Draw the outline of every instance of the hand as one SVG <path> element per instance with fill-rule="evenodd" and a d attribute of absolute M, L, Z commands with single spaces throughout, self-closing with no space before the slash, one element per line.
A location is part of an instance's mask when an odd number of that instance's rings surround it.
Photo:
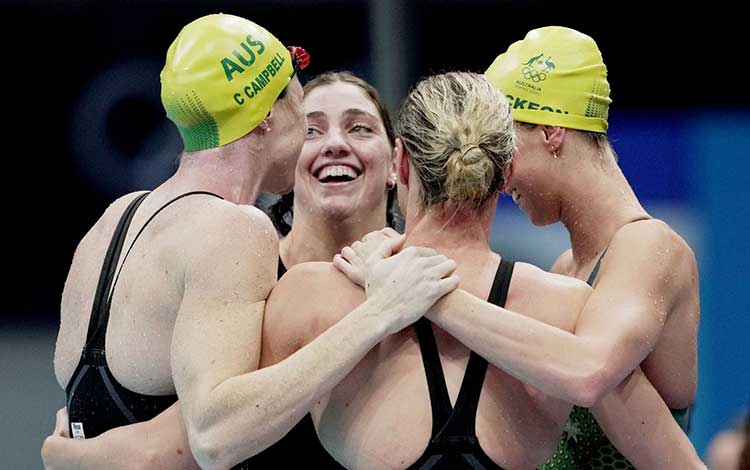
<path fill-rule="evenodd" d="M 382 243 L 365 262 L 367 278 L 365 289 L 368 301 L 376 303 L 380 312 L 389 316 L 390 321 L 387 333 L 392 334 L 411 324 L 418 319 L 440 298 L 458 287 L 460 280 L 455 271 L 457 263 L 432 249 L 421 247 L 409 247 L 395 255 L 390 256 L 394 248 L 404 243 L 397 239 L 389 239 Z"/>
<path fill-rule="evenodd" d="M 394 241 L 397 243 L 387 243 L 391 251 L 384 256 L 390 256 L 401 248 L 406 237 L 388 226 L 386 228 L 368 233 L 359 241 L 354 242 L 351 246 L 347 246 L 342 249 L 341 254 L 335 254 L 333 261 L 334 266 L 342 272 L 353 282 L 365 289 L 366 279 L 365 261 L 386 241 Z"/>
<path fill-rule="evenodd" d="M 69 439 L 68 426 L 68 418 L 67 409 L 64 407 L 57 411 L 55 425 L 52 434 L 45 439 L 41 450 L 41 454 L 45 469 L 49 470 L 56 469 L 75 468 L 71 458 L 73 448 L 70 447 L 74 441 Z"/>
<path fill-rule="evenodd" d="M 69 423 L 67 409 L 65 406 L 57 411 L 56 416 L 56 421 L 55 426 L 53 430 L 53 435 L 60 436 L 60 437 L 69 438 Z"/>
<path fill-rule="evenodd" d="M 41 450 L 41 454 L 45 470 L 57 470 L 78 468 L 78 461 L 76 457 L 76 448 L 81 442 L 76 440 L 70 439 L 57 434 L 52 434 L 45 439 Z"/>

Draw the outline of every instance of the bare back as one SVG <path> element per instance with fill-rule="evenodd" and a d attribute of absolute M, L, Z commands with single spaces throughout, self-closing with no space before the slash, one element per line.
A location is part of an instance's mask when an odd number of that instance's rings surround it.
<path fill-rule="evenodd" d="M 196 237 L 196 224 L 202 218 L 199 213 L 230 204 L 208 195 L 194 195 L 175 202 L 161 212 L 151 221 L 133 246 L 124 265 L 123 260 L 139 230 L 158 209 L 175 195 L 161 193 L 157 191 L 149 195 L 137 210 L 127 234 L 117 268 L 122 270 L 115 286 L 106 337 L 106 356 L 111 372 L 124 387 L 138 393 L 153 395 L 175 394 L 170 361 L 170 352 L 173 328 L 182 297 L 186 254 L 199 247 L 201 237 Z M 65 388 L 78 363 L 85 341 L 94 298 L 103 262 L 114 231 L 127 206 L 138 194 L 132 193 L 115 201 L 83 239 L 77 248 L 64 289 L 61 308 L 61 325 L 55 353 L 55 373 L 59 384 Z"/>
<path fill-rule="evenodd" d="M 415 462 L 425 450 L 432 431 L 432 412 L 424 366 L 414 328 L 408 327 L 398 333 L 388 337 L 372 350 L 338 386 L 314 406 L 312 413 L 321 441 L 334 457 L 349 468 L 404 468 Z M 513 468 L 534 466 L 552 453 L 571 405 L 541 396 L 499 369 L 489 366 L 477 409 L 476 433 L 483 451 L 500 466 Z M 327 263 L 299 265 L 282 280 L 270 296 L 264 328 L 262 367 L 275 363 L 310 341 L 365 299 L 365 293 Z M 536 317 L 570 330 L 586 290 L 582 283 L 546 273 L 529 265 L 518 263 L 512 280 L 506 305 L 513 310 L 541 312 Z M 452 253 L 444 253 L 457 261 L 463 288 L 481 298 L 487 298 L 500 260 L 499 256 L 489 251 L 471 259 Z M 455 403 L 471 351 L 444 331 L 432 325 L 451 402 Z M 567 300 L 571 305 L 568 314 L 558 307 Z M 308 293 L 302 302 L 294 293 L 301 291 Z M 302 316 L 302 305 L 311 317 Z"/>

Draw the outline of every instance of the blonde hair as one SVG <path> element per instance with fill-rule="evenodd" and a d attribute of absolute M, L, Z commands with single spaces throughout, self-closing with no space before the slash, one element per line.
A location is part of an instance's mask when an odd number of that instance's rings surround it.
<path fill-rule="evenodd" d="M 453 206 L 480 205 L 493 196 L 503 186 L 515 144 L 512 118 L 506 96 L 482 75 L 464 72 L 451 72 L 426 78 L 416 85 L 401 106 L 396 127 L 397 133 L 402 139 L 422 186 L 420 201 L 425 208 L 446 202 Z"/>

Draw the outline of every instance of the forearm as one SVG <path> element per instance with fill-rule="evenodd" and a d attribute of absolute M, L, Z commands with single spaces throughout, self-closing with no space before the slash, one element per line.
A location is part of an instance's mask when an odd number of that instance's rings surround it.
<path fill-rule="evenodd" d="M 116 470 L 151 469 L 167 470 L 172 469 L 198 469 L 188 446 L 187 436 L 180 412 L 178 402 L 153 419 L 145 422 L 114 428 L 94 438 L 86 439 L 67 439 L 53 436 L 45 442 L 42 452 L 44 460 L 48 468 L 63 469 L 95 470 L 104 468 Z"/>
<path fill-rule="evenodd" d="M 548 395 L 583 406 L 589 406 L 595 402 L 603 383 L 602 373 L 606 364 L 606 355 L 599 352 L 597 343 L 537 320 L 488 303 L 462 290 L 456 290 L 439 301 L 425 316 L 431 320 L 471 349 L 486 358 L 490 364 L 505 371 L 522 382 L 527 383 Z M 615 379 L 609 378 L 612 388 L 616 384 Z"/>
<path fill-rule="evenodd" d="M 639 367 L 624 381 L 592 408 L 593 414 L 609 439 L 622 454 L 637 468 L 649 469 L 656 468 L 668 470 L 697 469 L 705 468 L 689 439 L 675 421 L 667 406 Z"/>
<path fill-rule="evenodd" d="M 386 332 L 382 314 L 372 302 L 365 302 L 331 327 L 309 344 L 277 364 L 229 379 L 218 385 L 203 402 L 202 409 L 194 406 L 194 426 L 191 438 L 191 445 L 198 461 L 203 468 L 227 468 L 255 455 L 277 441 L 305 415 L 319 397 L 333 389 L 376 344 L 381 341 Z"/>

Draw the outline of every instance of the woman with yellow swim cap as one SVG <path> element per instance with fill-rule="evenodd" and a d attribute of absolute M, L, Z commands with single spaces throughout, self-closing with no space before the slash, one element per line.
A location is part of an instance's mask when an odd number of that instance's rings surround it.
<path fill-rule="evenodd" d="M 696 261 L 690 246 L 664 222 L 652 218 L 643 208 L 617 164 L 616 155 L 606 137 L 610 89 L 603 60 L 594 40 L 575 30 L 554 26 L 531 30 L 524 39 L 511 45 L 489 68 L 485 75 L 508 96 L 516 125 L 518 144 L 505 190 L 537 226 L 561 222 L 569 232 L 572 247 L 557 259 L 551 271 L 587 281 L 595 289 L 579 314 L 573 334 L 557 330 L 507 311 L 503 315 L 484 305 L 483 322 L 462 322 L 459 316 L 449 314 L 455 293 L 436 305 L 437 314 L 427 313 L 429 318 L 485 355 L 489 362 L 544 392 L 578 405 L 566 426 L 558 451 L 543 469 L 599 469 L 612 468 L 679 469 L 704 467 L 678 423 L 686 430 L 689 410 L 694 401 L 697 377 L 697 330 L 700 310 Z"/>

